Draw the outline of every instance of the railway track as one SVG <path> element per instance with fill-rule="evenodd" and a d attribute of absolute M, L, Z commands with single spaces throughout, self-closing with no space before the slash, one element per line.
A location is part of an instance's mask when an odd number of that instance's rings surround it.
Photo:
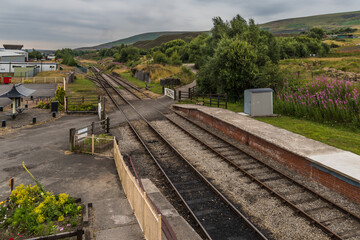
<path fill-rule="evenodd" d="M 209 239 L 268 239 L 224 196 L 198 171 L 166 140 L 162 137 L 150 123 L 134 108 L 134 110 L 141 116 L 142 120 L 138 121 L 130 121 L 124 114 L 128 121 L 130 127 L 148 152 L 184 204 L 199 226 L 204 236 Z M 113 87 L 114 92 L 107 91 L 105 84 L 101 83 L 118 109 L 124 113 L 122 107 L 117 102 L 113 97 L 113 93 L 120 96 L 119 92 Z M 97 71 L 96 74 L 100 83 L 105 81 Z M 124 97 L 122 102 L 125 101 L 128 105 L 132 106 Z"/>
<path fill-rule="evenodd" d="M 229 141 L 207 129 L 194 121 L 175 112 L 170 114 L 164 115 L 173 125 L 205 146 L 220 158 L 228 163 L 236 169 L 244 174 L 252 181 L 257 183 L 262 189 L 266 189 L 271 195 L 275 196 L 297 213 L 302 216 L 321 229 L 334 239 L 360 239 L 360 217 L 348 211 L 339 205 L 324 197 L 283 173 L 282 173 L 260 160 L 255 156 L 249 156 Z M 132 92 L 138 90 L 134 86 L 112 76 L 114 80 L 125 88 L 131 88 Z M 291 186 L 291 191 L 284 191 L 284 186 Z M 144 92 L 138 91 L 142 94 L 146 95 Z"/>

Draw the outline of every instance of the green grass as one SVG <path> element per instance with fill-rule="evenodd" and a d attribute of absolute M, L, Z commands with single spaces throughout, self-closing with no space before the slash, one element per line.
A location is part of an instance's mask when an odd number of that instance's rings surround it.
<path fill-rule="evenodd" d="M 97 92 L 98 88 L 91 80 L 78 78 L 73 82 L 74 83 L 68 84 L 67 88 L 70 90 L 68 94 L 73 97 L 80 97 L 84 96 L 89 97 L 94 97 L 98 96 Z"/>
<path fill-rule="evenodd" d="M 335 147 L 341 149 L 355 153 L 360 155 L 360 148 L 357 146 L 360 146 L 360 130 L 356 129 L 343 125 L 334 125 L 318 123 L 311 121 L 296 118 L 285 116 L 278 117 L 256 117 L 255 119 L 272 125 L 277 127 L 282 128 L 306 137 Z M 239 103 L 228 103 L 228 109 L 234 112 L 244 112 L 244 106 L 243 101 Z M 179 104 L 193 104 L 196 102 L 188 100 L 180 101 Z"/>
<path fill-rule="evenodd" d="M 254 118 L 260 121 L 279 127 L 315 140 L 341 149 L 355 153 L 360 155 L 360 148 L 358 147 L 360 144 L 360 130 L 356 130 L 352 128 L 344 126 L 337 126 L 318 123 L 306 120 L 289 117 L 285 116 L 279 117 L 260 117 Z"/>
<path fill-rule="evenodd" d="M 124 73 L 120 73 L 120 76 L 139 87 L 143 88 L 147 87 L 146 86 L 145 82 L 141 81 L 136 78 L 132 76 L 130 72 L 122 72 Z M 149 90 L 157 94 L 162 94 L 162 87 L 160 84 L 156 83 L 148 83 L 147 85 Z"/>

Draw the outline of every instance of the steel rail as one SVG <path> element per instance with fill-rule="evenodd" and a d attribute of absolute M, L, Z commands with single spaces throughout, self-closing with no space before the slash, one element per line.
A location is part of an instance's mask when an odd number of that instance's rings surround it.
<path fill-rule="evenodd" d="M 157 108 L 153 107 L 154 108 L 171 122 L 192 137 L 201 143 L 216 154 L 249 177 L 253 181 L 257 182 L 261 187 L 266 189 L 273 195 L 274 195 L 293 209 L 294 211 L 303 216 L 311 222 L 309 223 L 316 225 L 330 236 L 335 239 L 342 239 L 340 236 L 332 231 L 320 222 L 316 220 L 304 211 L 300 209 L 294 204 L 286 199 L 273 189 L 269 187 L 247 171 L 243 169 L 231 160 L 226 157 L 219 152 L 214 149 L 209 145 L 194 135 L 174 121 L 168 117 L 159 110 Z M 348 211 L 339 205 L 335 203 L 327 198 L 307 187 L 285 174 L 274 168 L 268 164 L 260 160 L 252 154 L 246 153 L 233 144 L 226 140 L 214 134 L 198 124 L 187 118 L 181 115 L 175 111 L 171 109 L 178 116 L 182 118 L 200 128 L 209 134 L 222 141 L 223 141 L 238 150 L 248 155 L 261 164 L 267 167 L 274 172 L 278 174 L 286 179 L 320 198 L 335 208 L 359 221 L 360 217 L 355 214 Z M 130 84 L 126 83 L 129 86 L 136 90 L 136 88 L 131 86 Z M 138 90 L 141 93 L 148 97 L 146 94 Z M 126 87 L 121 85 L 130 92 Z M 125 82 L 125 81 L 121 79 L 121 82 Z M 161 104 L 163 103 L 156 101 Z"/>
<path fill-rule="evenodd" d="M 257 233 L 259 237 L 263 239 L 267 239 L 263 233 L 243 215 L 224 195 L 197 170 L 183 155 L 164 138 L 148 121 L 148 120 L 139 113 L 136 108 L 117 91 L 117 89 L 113 88 L 124 101 L 127 102 L 147 124 L 174 152 L 185 162 L 186 162 L 189 167 L 211 188 L 225 203 L 229 205 L 232 210 L 243 219 L 246 224 Z M 125 116 L 131 128 L 139 140 L 141 141 L 145 148 L 161 170 L 168 181 L 174 189 L 177 194 L 182 200 L 184 204 L 198 224 L 203 231 L 206 236 L 211 239 L 211 238 L 206 231 L 199 220 L 192 211 L 188 205 L 166 174 L 164 170 L 160 165 L 160 164 L 155 157 L 148 148 L 143 140 L 139 135 L 131 124 L 130 121 L 125 114 L 117 104 L 115 104 L 118 108 Z"/>

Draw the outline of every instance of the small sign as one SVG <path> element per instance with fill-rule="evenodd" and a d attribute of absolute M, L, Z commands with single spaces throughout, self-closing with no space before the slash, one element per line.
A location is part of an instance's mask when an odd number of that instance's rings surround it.
<path fill-rule="evenodd" d="M 83 128 L 78 130 L 76 136 L 78 141 L 79 140 L 86 138 L 88 135 L 88 128 L 86 127 L 87 128 Z"/>

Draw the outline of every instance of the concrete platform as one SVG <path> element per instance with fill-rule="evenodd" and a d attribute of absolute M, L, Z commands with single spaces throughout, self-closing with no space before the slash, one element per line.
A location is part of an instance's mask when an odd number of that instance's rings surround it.
<path fill-rule="evenodd" d="M 231 137 L 250 146 L 251 147 L 264 153 L 274 159 L 284 164 L 303 175 L 315 180 L 321 184 L 345 195 L 356 202 L 360 204 L 360 156 L 351 152 L 345 151 L 305 137 L 254 119 L 225 109 L 213 108 L 204 106 L 187 104 L 172 105 L 175 109 L 180 110 L 193 117 L 204 122 Z"/>

